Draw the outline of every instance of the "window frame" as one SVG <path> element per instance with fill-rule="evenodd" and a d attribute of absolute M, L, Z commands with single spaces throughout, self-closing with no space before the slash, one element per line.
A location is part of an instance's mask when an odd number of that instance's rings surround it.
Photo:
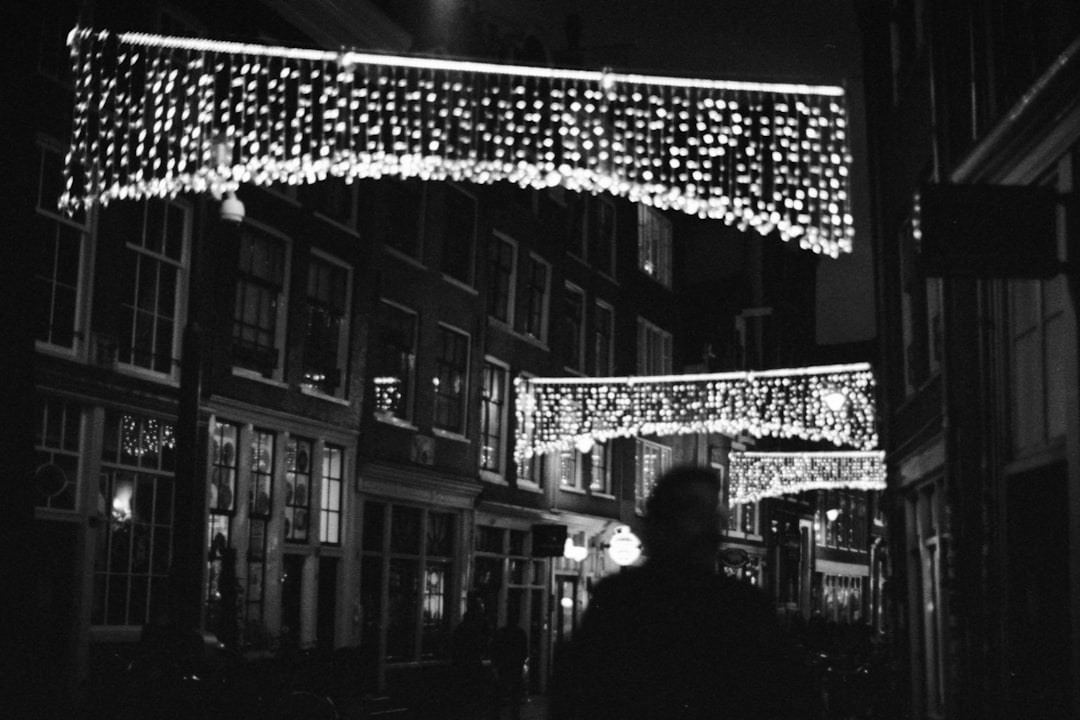
<path fill-rule="evenodd" d="M 659 211 L 638 203 L 638 269 L 644 274 L 668 289 L 672 289 L 673 253 L 673 231 L 671 219 Z"/>
<path fill-rule="evenodd" d="M 273 333 L 273 344 L 268 347 L 276 353 L 275 366 L 269 375 L 254 369 L 238 365 L 235 359 L 237 326 L 237 310 L 234 306 L 231 327 L 231 337 L 234 355 L 232 362 L 232 373 L 236 375 L 282 385 L 285 375 L 285 361 L 287 326 L 290 309 L 289 304 L 291 288 L 291 266 L 293 243 L 288 236 L 256 221 L 247 220 L 244 224 L 245 232 L 264 236 L 272 242 L 279 242 L 282 249 L 282 283 L 277 292 L 277 307 Z M 240 283 L 246 280 L 240 270 L 240 258 L 242 247 L 238 247 L 237 268 L 237 278 L 234 287 L 234 302 L 240 302 L 235 293 L 239 292 Z M 259 278 L 252 278 L 253 284 L 260 285 Z"/>
<path fill-rule="evenodd" d="M 476 262 L 480 213 L 479 200 L 477 196 L 457 183 L 449 182 L 444 184 L 444 220 L 442 229 L 443 235 L 443 241 L 440 265 L 440 271 L 443 277 L 448 280 L 469 289 L 475 288 L 476 280 Z M 455 193 L 465 198 L 471 203 L 472 212 L 471 227 L 468 238 L 468 252 L 463 267 L 466 277 L 460 277 L 452 272 L 448 272 L 446 260 L 449 243 L 456 242 L 456 238 L 450 238 L 449 233 L 452 225 L 450 199 Z M 456 258 L 461 253 L 452 253 Z"/>
<path fill-rule="evenodd" d="M 616 272 L 616 262 L 618 231 L 618 208 L 612 200 L 603 196 L 590 196 L 587 220 L 586 241 L 588 248 L 589 262 L 601 275 L 614 279 Z M 606 233 L 602 215 L 609 213 L 610 225 Z M 601 263 L 597 257 L 602 254 L 607 256 Z M 600 242 L 603 235 L 607 235 L 606 242 Z"/>
<path fill-rule="evenodd" d="M 373 410 L 375 418 L 381 421 L 412 426 L 414 416 L 417 385 L 416 380 L 420 318 L 418 311 L 382 296 L 378 301 L 375 320 L 376 330 L 380 329 L 379 311 L 385 307 L 412 318 L 412 337 L 407 356 L 408 376 L 405 380 L 405 397 L 402 416 L 379 408 L 378 392 L 378 366 L 373 367 L 372 380 L 376 385 L 373 395 Z M 378 339 L 381 345 L 381 334 Z"/>
<path fill-rule="evenodd" d="M 586 326 L 586 295 L 584 289 L 573 283 L 566 281 L 564 289 L 564 310 L 563 314 L 564 336 L 561 340 L 564 344 L 563 361 L 563 368 L 576 374 L 583 374 L 585 370 Z M 576 307 L 577 315 L 576 320 L 571 314 L 571 304 L 576 298 Z M 576 353 L 576 357 L 570 356 Z M 573 364 L 566 362 L 570 360 Z"/>
<path fill-rule="evenodd" d="M 634 496 L 635 512 L 639 515 L 645 515 L 645 504 L 652 489 L 658 479 L 672 467 L 672 448 L 668 446 L 641 438 L 635 438 L 635 492 Z M 658 463 L 651 476 L 647 476 L 645 465 L 646 453 L 655 453 Z"/>
<path fill-rule="evenodd" d="M 508 432 L 510 399 L 510 372 L 509 365 L 491 356 L 485 356 L 482 373 L 481 409 L 478 465 L 480 469 L 480 474 L 483 479 L 506 485 Z M 502 380 L 494 379 L 500 384 L 501 402 L 493 402 L 490 397 L 488 370 L 497 368 Z M 495 463 L 494 467 L 486 466 L 484 459 L 489 437 L 495 437 L 496 449 L 494 453 Z M 488 423 L 491 416 L 488 405 L 496 404 L 497 422 L 497 432 L 494 436 L 489 431 Z"/>
<path fill-rule="evenodd" d="M 330 254 L 313 247 L 310 252 L 305 300 L 305 305 L 308 312 L 308 325 L 304 340 L 304 350 L 301 361 L 301 371 L 300 383 L 301 391 L 313 395 L 345 400 L 348 396 L 348 370 L 353 281 L 353 268 L 350 264 Z M 340 322 L 338 329 L 338 347 L 335 371 L 339 374 L 334 392 L 328 393 L 306 382 L 305 375 L 308 369 L 307 360 L 307 351 L 310 340 L 311 317 L 314 310 L 311 293 L 311 274 L 316 261 L 336 267 L 344 272 L 344 295 L 342 303 Z"/>
<path fill-rule="evenodd" d="M 493 229 L 488 254 L 488 298 L 487 307 L 489 319 L 508 327 L 514 327 L 516 304 L 517 269 L 519 247 L 517 241 L 505 233 L 497 229 Z M 504 267 L 496 264 L 496 259 L 493 255 L 494 248 L 510 247 L 510 258 L 509 267 L 503 273 Z M 502 283 L 497 281 L 503 278 L 506 282 L 506 289 L 505 296 L 502 300 L 504 319 L 494 314 L 496 299 L 503 295 L 496 295 L 496 290 L 501 287 Z"/>
<path fill-rule="evenodd" d="M 546 347 L 549 328 L 549 318 L 552 276 L 552 265 L 536 253 L 530 251 L 524 259 L 527 272 L 523 274 L 517 301 L 519 305 L 515 318 L 514 328 L 516 333 L 523 337 Z M 538 288 L 535 283 L 534 268 L 543 268 L 545 276 L 543 282 L 543 286 Z M 532 328 L 533 320 L 539 323 L 540 328 Z"/>
<path fill-rule="evenodd" d="M 671 332 L 667 331 L 643 317 L 638 316 L 637 321 L 638 332 L 637 345 L 637 369 L 639 375 L 670 375 L 673 371 L 673 336 Z"/>
<path fill-rule="evenodd" d="M 594 302 L 594 312 L 593 335 L 594 342 L 593 375 L 599 377 L 611 377 L 614 372 L 615 309 L 613 305 L 597 298 Z M 607 323 L 607 334 L 600 332 L 605 324 L 600 322 L 601 316 L 606 314 L 609 319 Z M 606 364 L 602 361 L 606 356 Z"/>
<path fill-rule="evenodd" d="M 432 379 L 432 415 L 431 420 L 433 432 L 439 435 L 461 439 L 467 437 L 468 425 L 469 388 L 472 336 L 464 330 L 444 322 L 438 322 L 436 336 L 439 340 L 433 360 L 435 369 Z M 459 369 L 462 383 L 461 390 L 452 395 L 438 390 L 441 386 L 440 373 L 443 368 Z M 459 366 L 449 364 L 456 358 L 445 358 L 442 353 L 447 349 L 446 338 L 450 335 L 455 335 L 464 342 L 464 358 Z M 457 427 L 450 427 L 439 424 L 440 398 L 447 398 L 451 405 L 456 404 Z"/>

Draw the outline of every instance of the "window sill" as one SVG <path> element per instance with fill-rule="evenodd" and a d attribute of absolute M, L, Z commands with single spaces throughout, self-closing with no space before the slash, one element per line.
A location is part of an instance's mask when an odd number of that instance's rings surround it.
<path fill-rule="evenodd" d="M 41 354 L 78 362 L 86 362 L 85 354 L 79 346 L 79 342 L 76 340 L 76 346 L 71 348 L 53 344 L 39 340 L 35 340 L 35 350 Z"/>
<path fill-rule="evenodd" d="M 374 414 L 375 419 L 379 422 L 398 427 L 403 429 L 417 431 L 418 427 L 408 420 L 383 412 L 376 411 Z"/>
<path fill-rule="evenodd" d="M 301 385 L 299 388 L 301 394 L 329 402 L 347 407 L 351 405 L 350 401 L 346 399 L 330 395 L 317 390 L 311 389 Z"/>
<path fill-rule="evenodd" d="M 540 339 L 533 335 L 521 331 L 515 330 L 515 335 L 520 339 L 527 343 L 545 351 L 549 351 L 549 347 L 546 341 Z"/>
<path fill-rule="evenodd" d="M 592 497 L 605 500 L 614 500 L 616 499 L 614 495 L 606 492 L 598 492 L 594 491 L 590 493 Z"/>
<path fill-rule="evenodd" d="M 529 481 L 525 481 L 519 480 L 516 485 L 517 489 L 524 491 L 536 493 L 538 494 L 543 493 L 543 489 L 539 484 Z"/>
<path fill-rule="evenodd" d="M 384 245 L 385 250 L 388 255 L 422 270 L 426 270 L 427 268 L 420 259 L 409 254 L 399 249 L 389 245 Z"/>
<path fill-rule="evenodd" d="M 458 288 L 472 295 L 478 295 L 479 293 L 477 289 L 468 283 L 445 273 L 441 273 L 443 280 L 449 284 Z"/>
<path fill-rule="evenodd" d="M 132 377 L 136 377 L 179 388 L 180 384 L 178 374 L 167 375 L 132 365 L 115 362 L 113 366 L 118 373 Z"/>
<path fill-rule="evenodd" d="M 581 495 L 586 495 L 586 491 L 580 488 L 569 486 L 560 486 L 560 490 L 564 492 Z"/>
<path fill-rule="evenodd" d="M 255 371 L 239 367 L 233 367 L 231 372 L 234 376 L 252 380 L 268 385 L 284 389 L 289 388 L 288 384 L 273 378 L 268 378 Z"/>
<path fill-rule="evenodd" d="M 314 210 L 313 215 L 325 222 L 355 237 L 359 237 L 359 233 L 355 226 L 356 222 L 355 217 L 351 219 L 349 223 L 344 222 L 340 219 L 336 219 L 318 210 Z"/>
<path fill-rule="evenodd" d="M 509 486 L 509 484 L 505 477 L 499 473 L 487 470 L 480 470 L 480 479 L 485 482 L 495 485 L 505 486 Z"/>
<path fill-rule="evenodd" d="M 471 440 L 466 436 L 459 433 L 438 428 L 433 427 L 432 430 L 433 434 L 441 438 L 463 443 L 471 443 Z"/>

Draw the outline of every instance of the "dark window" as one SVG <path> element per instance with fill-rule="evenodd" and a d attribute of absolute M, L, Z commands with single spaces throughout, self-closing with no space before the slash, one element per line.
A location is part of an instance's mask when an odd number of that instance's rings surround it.
<path fill-rule="evenodd" d="M 511 322 L 511 300 L 513 288 L 516 257 L 516 247 L 512 242 L 496 234 L 492 236 L 489 248 L 488 310 L 489 316 L 505 323 Z"/>
<path fill-rule="evenodd" d="M 233 332 L 233 361 L 235 366 L 253 370 L 266 377 L 272 376 L 279 367 L 279 340 L 278 336 L 279 316 L 284 295 L 286 246 L 283 240 L 247 228 L 241 237 Z"/>
<path fill-rule="evenodd" d="M 544 342 L 546 338 L 547 303 L 549 283 L 549 265 L 535 256 L 530 255 L 527 261 L 523 285 L 519 297 L 519 306 L 515 321 L 515 330 Z"/>
<path fill-rule="evenodd" d="M 438 353 L 436 357 L 436 372 L 432 382 L 435 400 L 433 426 L 451 432 L 463 434 L 465 430 L 465 402 L 467 395 L 467 367 L 469 348 L 469 336 L 446 327 L 440 327 L 438 334 Z"/>
<path fill-rule="evenodd" d="M 308 313 L 308 324 L 304 347 L 303 364 L 303 384 L 330 395 L 338 394 L 343 385 L 342 380 L 347 340 L 347 299 L 349 295 L 349 272 L 347 268 L 312 255 L 309 266 L 307 295 Z"/>
<path fill-rule="evenodd" d="M 385 237 L 386 244 L 412 258 L 420 259 L 424 203 L 424 185 L 420 180 L 411 179 L 388 183 L 387 231 Z"/>
<path fill-rule="evenodd" d="M 470 286 L 473 281 L 473 262 L 477 220 L 477 201 L 470 195 L 452 185 L 446 185 L 445 202 L 445 224 L 443 229 L 444 237 L 442 261 L 442 269 L 445 274 Z"/>
<path fill-rule="evenodd" d="M 480 464 L 482 469 L 497 473 L 502 471 L 503 457 L 503 446 L 506 400 L 506 368 L 490 362 L 484 362 L 483 391 L 481 415 L 481 453 Z"/>

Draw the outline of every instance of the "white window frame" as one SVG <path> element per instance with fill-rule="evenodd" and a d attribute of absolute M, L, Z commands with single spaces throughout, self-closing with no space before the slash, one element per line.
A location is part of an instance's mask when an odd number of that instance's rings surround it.
<path fill-rule="evenodd" d="M 40 137 L 37 141 L 38 156 L 37 197 L 35 212 L 54 224 L 68 226 L 79 232 L 78 263 L 75 291 L 75 300 L 72 343 L 70 347 L 35 338 L 35 346 L 38 350 L 74 358 L 84 358 L 88 345 L 88 320 L 91 303 L 93 244 L 89 242 L 90 234 L 90 216 L 84 212 L 80 221 L 61 212 L 57 205 L 58 198 L 51 199 L 42 197 L 46 160 L 46 154 L 55 155 L 57 168 L 63 167 L 64 153 L 59 143 Z M 52 285 L 57 285 L 55 271 L 50 279 Z M 50 308 L 50 330 L 52 313 Z"/>
<path fill-rule="evenodd" d="M 480 456 L 478 460 L 481 477 L 486 480 L 506 485 L 507 454 L 509 410 L 511 405 L 510 388 L 510 370 L 507 364 L 491 356 L 484 356 L 483 376 L 484 388 L 482 393 L 479 444 Z M 486 425 L 488 400 L 486 396 L 486 373 L 489 365 L 502 370 L 501 395 L 503 399 L 498 411 L 498 451 L 495 455 L 495 469 L 485 468 L 482 455 L 486 450 L 487 429 Z"/>
<path fill-rule="evenodd" d="M 584 471 L 585 457 L 581 451 L 575 448 L 555 451 L 554 456 L 556 458 L 558 485 L 560 491 L 581 494 L 585 493 Z M 572 477 L 567 478 L 566 465 L 570 457 L 573 461 Z"/>
<path fill-rule="evenodd" d="M 611 488 L 612 441 L 604 442 L 595 442 L 590 451 L 590 469 L 588 490 L 593 496 L 613 497 Z M 604 460 L 599 479 L 595 459 L 598 453 L 602 455 Z"/>
<path fill-rule="evenodd" d="M 640 375 L 666 375 L 673 373 L 673 338 L 672 334 L 644 318 L 638 316 L 637 368 Z"/>
<path fill-rule="evenodd" d="M 645 515 L 645 504 L 652 489 L 658 479 L 672 467 L 672 448 L 659 443 L 637 438 L 636 442 L 635 465 L 635 510 L 640 515 Z M 645 465 L 649 454 L 654 454 L 658 465 L 651 473 L 647 473 Z"/>
<path fill-rule="evenodd" d="M 638 209 L 638 267 L 643 273 L 652 278 L 668 289 L 672 287 L 672 222 L 658 210 L 639 204 Z"/>
<path fill-rule="evenodd" d="M 311 256 L 325 263 L 337 266 L 345 271 L 345 293 L 343 301 L 343 315 L 338 334 L 338 346 L 337 369 L 340 374 L 340 380 L 333 394 L 328 394 L 300 380 L 300 388 L 303 393 L 319 397 L 330 398 L 345 400 L 347 396 L 349 347 L 351 318 L 353 283 L 353 269 L 350 264 L 332 255 L 316 248 L 311 248 Z M 310 297 L 305 290 L 305 300 Z"/>

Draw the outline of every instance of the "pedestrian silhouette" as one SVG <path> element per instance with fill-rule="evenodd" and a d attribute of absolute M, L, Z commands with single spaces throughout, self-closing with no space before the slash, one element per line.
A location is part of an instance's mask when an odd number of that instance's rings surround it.
<path fill-rule="evenodd" d="M 451 640 L 451 657 L 455 672 L 453 692 L 456 697 L 453 710 L 468 718 L 494 715 L 496 691 L 491 658 L 491 634 L 486 620 L 483 600 L 476 594 L 470 594 L 465 612 L 461 622 L 454 630 Z"/>
<path fill-rule="evenodd" d="M 513 720 L 519 720 L 521 716 L 521 705 L 524 694 L 524 668 L 528 653 L 528 636 L 518 623 L 512 620 L 497 631 L 494 638 L 492 655 L 497 682 L 499 699 L 507 699 Z"/>
<path fill-rule="evenodd" d="M 719 477 L 704 468 L 678 467 L 659 478 L 647 503 L 643 527 L 646 562 L 605 578 L 596 587 L 577 633 L 556 660 L 550 706 L 552 720 L 693 720 L 711 718 L 730 720 L 788 720 L 820 717 L 819 695 L 807 668 L 780 627 L 771 604 L 758 588 L 717 571 L 721 522 Z"/>

